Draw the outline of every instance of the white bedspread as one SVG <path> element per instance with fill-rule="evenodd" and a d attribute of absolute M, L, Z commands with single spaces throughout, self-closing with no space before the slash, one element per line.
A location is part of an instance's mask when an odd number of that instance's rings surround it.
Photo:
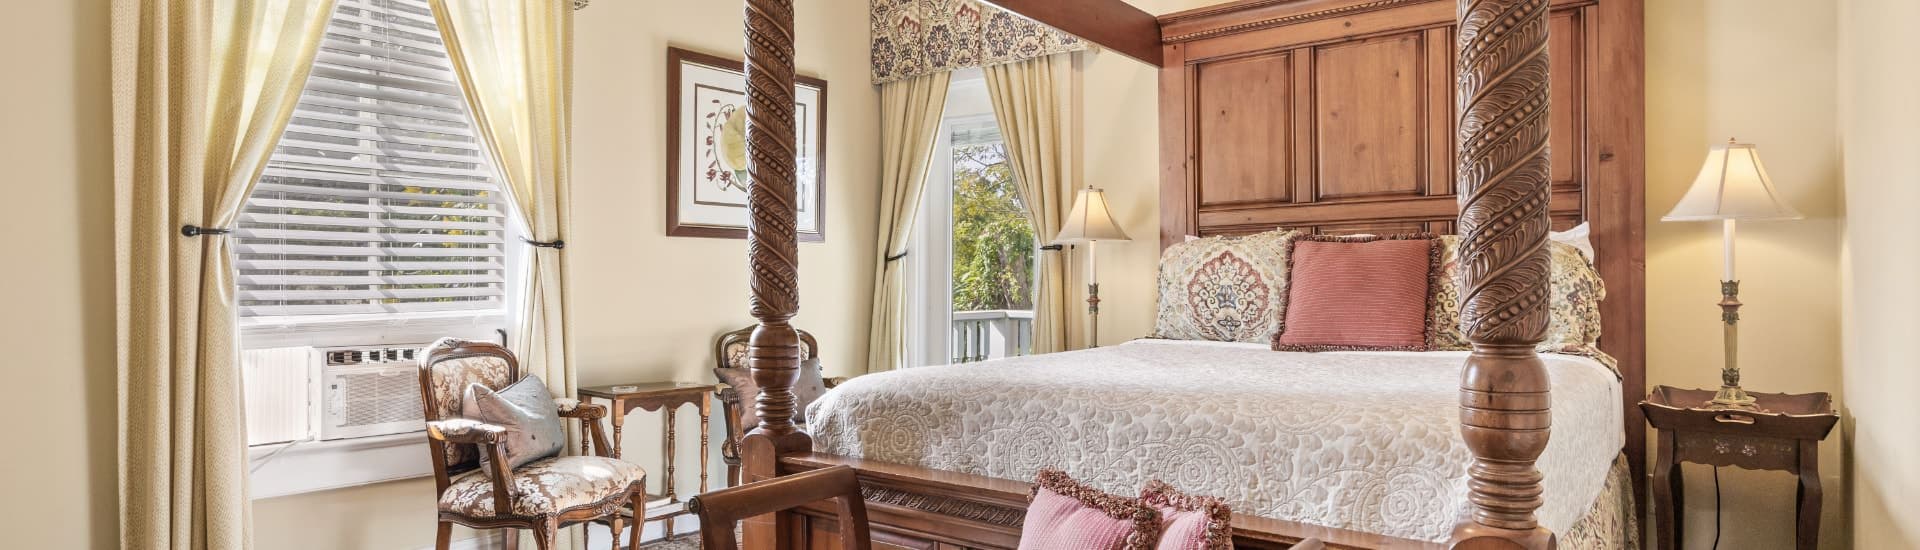
<path fill-rule="evenodd" d="M 807 416 L 817 451 L 1015 480 L 1029 480 L 1043 467 L 1059 467 L 1103 490 L 1130 496 L 1148 479 L 1161 479 L 1189 492 L 1223 497 L 1240 513 L 1407 538 L 1441 541 L 1465 511 L 1466 468 L 1471 458 L 1458 432 L 1458 382 L 1466 352 L 1274 352 L 1261 345 L 1142 340 L 1098 349 L 875 374 L 853 378 L 814 403 Z M 1620 386 L 1611 371 L 1589 358 L 1546 355 L 1553 391 L 1553 435 L 1538 465 L 1545 475 L 1544 526 L 1562 534 L 1591 507 L 1623 442 Z"/>

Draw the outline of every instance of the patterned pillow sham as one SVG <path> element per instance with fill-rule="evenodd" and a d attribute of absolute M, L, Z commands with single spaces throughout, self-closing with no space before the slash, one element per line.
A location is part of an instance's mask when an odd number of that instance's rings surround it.
<path fill-rule="evenodd" d="M 1550 254 L 1549 325 L 1546 336 L 1536 351 L 1593 357 L 1614 368 L 1613 359 L 1598 349 L 1597 342 L 1601 334 L 1600 302 L 1606 297 L 1604 282 L 1579 249 L 1567 243 L 1550 241 L 1548 245 Z M 1433 350 L 1470 350 L 1471 346 L 1461 327 L 1460 301 L 1463 291 L 1459 261 L 1459 236 L 1441 236 L 1441 266 L 1440 283 L 1430 316 L 1434 324 Z"/>
<path fill-rule="evenodd" d="M 1167 483 L 1152 479 L 1141 491 L 1140 501 L 1159 510 L 1162 517 L 1162 533 L 1156 550 L 1232 550 L 1231 509 L 1220 498 L 1185 494 Z"/>
<path fill-rule="evenodd" d="M 1271 338 L 1284 314 L 1287 288 L 1287 257 L 1290 241 L 1303 233 L 1289 230 L 1275 230 L 1247 236 L 1217 236 L 1191 240 L 1171 246 L 1162 254 L 1158 279 L 1158 302 L 1154 338 L 1167 339 L 1265 343 Z"/>
<path fill-rule="evenodd" d="M 1158 510 L 1135 499 L 1109 494 L 1074 481 L 1064 471 L 1048 468 L 1039 472 L 1030 493 L 1028 511 L 1023 521 L 1018 550 L 1082 549 L 1087 550 L 1153 550 L 1160 539 L 1161 518 Z"/>

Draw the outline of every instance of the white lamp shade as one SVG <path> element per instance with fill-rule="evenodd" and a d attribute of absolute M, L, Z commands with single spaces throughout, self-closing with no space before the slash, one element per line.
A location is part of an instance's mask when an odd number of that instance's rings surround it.
<path fill-rule="evenodd" d="M 1774 188 L 1754 145 L 1730 142 L 1711 148 L 1693 184 L 1662 221 L 1673 221 L 1798 219 L 1803 216 L 1785 201 Z"/>
<path fill-rule="evenodd" d="M 1126 241 L 1131 240 L 1114 221 L 1103 190 L 1089 188 L 1079 191 L 1071 210 L 1063 222 L 1062 227 L 1054 242 L 1059 243 L 1079 243 L 1093 241 Z"/>

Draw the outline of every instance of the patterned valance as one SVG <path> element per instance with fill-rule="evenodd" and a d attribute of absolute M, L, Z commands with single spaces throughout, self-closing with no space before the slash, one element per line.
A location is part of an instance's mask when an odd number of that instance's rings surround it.
<path fill-rule="evenodd" d="M 1059 53 L 1086 49 L 1087 41 L 977 0 L 871 0 L 871 60 L 873 80 L 876 84 L 942 71 L 1012 62 Z"/>

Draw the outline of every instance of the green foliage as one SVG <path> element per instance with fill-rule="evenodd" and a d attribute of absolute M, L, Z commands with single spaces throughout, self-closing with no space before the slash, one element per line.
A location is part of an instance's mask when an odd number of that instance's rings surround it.
<path fill-rule="evenodd" d="M 953 311 L 995 310 L 1028 310 L 1033 308 L 1033 264 L 1036 241 L 1002 144 L 954 147 L 953 220 Z"/>

